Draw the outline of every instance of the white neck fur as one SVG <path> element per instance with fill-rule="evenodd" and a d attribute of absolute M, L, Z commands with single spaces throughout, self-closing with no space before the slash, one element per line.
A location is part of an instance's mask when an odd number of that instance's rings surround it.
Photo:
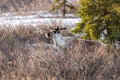
<path fill-rule="evenodd" d="M 62 47 L 66 45 L 66 43 L 64 38 L 65 37 L 60 34 L 56 34 L 55 37 L 55 39 L 54 40 L 56 45 Z"/>

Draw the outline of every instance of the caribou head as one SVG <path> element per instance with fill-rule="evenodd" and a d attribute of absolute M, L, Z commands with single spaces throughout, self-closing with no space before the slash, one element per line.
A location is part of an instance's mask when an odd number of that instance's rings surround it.
<path fill-rule="evenodd" d="M 59 35 L 61 35 L 61 31 L 64 30 L 68 29 L 66 28 L 59 28 L 58 25 L 56 29 L 55 29 L 51 27 L 50 28 L 50 32 L 46 33 L 46 36 L 49 38 L 54 38 Z"/>
<path fill-rule="evenodd" d="M 64 48 L 72 48 L 72 47 L 75 43 L 76 41 L 77 43 L 77 37 L 76 37 L 72 36 L 74 37 L 68 36 L 66 36 L 66 37 L 61 34 L 62 29 L 63 30 L 66 30 L 68 28 L 62 28 L 56 27 L 58 28 L 54 29 L 51 27 L 50 28 L 50 32 L 46 33 L 46 35 L 47 37 L 52 39 L 55 46 L 61 47 Z"/>
<path fill-rule="evenodd" d="M 62 30 L 66 30 L 68 28 L 62 28 L 56 27 L 58 28 L 54 29 L 51 27 L 50 28 L 50 32 L 46 33 L 46 35 L 47 37 L 52 39 L 55 46 L 59 46 L 62 47 L 66 45 L 66 41 L 64 37 L 61 33 Z"/>

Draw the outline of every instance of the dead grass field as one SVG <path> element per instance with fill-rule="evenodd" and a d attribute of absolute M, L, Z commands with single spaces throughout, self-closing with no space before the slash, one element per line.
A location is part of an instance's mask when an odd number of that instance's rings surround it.
<path fill-rule="evenodd" d="M 93 44 L 88 42 L 83 41 L 79 41 L 77 45 L 78 46 L 73 47 L 73 49 L 54 49 L 53 45 L 51 40 L 45 37 L 44 33 L 48 32 L 49 29 L 48 26 L 42 26 L 34 27 L 30 26 L 26 27 L 21 25 L 22 26 L 15 27 L 15 28 L 0 27 L 0 80 L 120 80 L 120 51 L 116 50 L 112 48 L 106 48 L 96 43 Z"/>

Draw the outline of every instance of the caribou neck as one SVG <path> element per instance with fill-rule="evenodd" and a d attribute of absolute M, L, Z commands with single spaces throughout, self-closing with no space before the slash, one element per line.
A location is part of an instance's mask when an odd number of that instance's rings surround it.
<path fill-rule="evenodd" d="M 64 38 L 65 37 L 60 34 L 56 34 L 55 37 L 54 41 L 56 42 L 56 45 L 63 47 L 61 46 L 65 46 L 65 42 L 66 43 Z"/>

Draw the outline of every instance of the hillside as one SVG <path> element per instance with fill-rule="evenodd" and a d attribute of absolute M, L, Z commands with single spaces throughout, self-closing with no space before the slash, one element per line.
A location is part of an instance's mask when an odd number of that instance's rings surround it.
<path fill-rule="evenodd" d="M 54 1 L 52 0 L 0 0 L 0 11 L 1 13 L 8 12 L 24 12 L 35 11 L 50 10 L 52 9 L 50 8 L 54 5 Z M 77 2 L 79 1 L 77 0 L 67 0 L 75 6 L 78 6 Z"/>
<path fill-rule="evenodd" d="M 16 12 L 27 11 L 33 11 L 44 10 L 48 10 L 52 7 L 50 6 L 54 3 L 50 0 L 0 0 L 0 12 L 14 12 L 18 11 Z"/>
<path fill-rule="evenodd" d="M 48 32 L 49 28 L 48 27 L 50 26 L 42 26 L 36 27 L 28 26 L 19 26 L 15 28 L 8 28 L 4 26 L 3 28 L 1 25 L 0 32 L 0 80 L 120 80 L 120 55 L 120 51 L 116 50 L 112 48 L 106 48 L 95 42 L 91 43 L 84 41 L 78 41 L 77 46 L 75 46 L 71 49 L 62 49 L 54 48 L 51 39 L 45 37 L 45 33 Z"/>

